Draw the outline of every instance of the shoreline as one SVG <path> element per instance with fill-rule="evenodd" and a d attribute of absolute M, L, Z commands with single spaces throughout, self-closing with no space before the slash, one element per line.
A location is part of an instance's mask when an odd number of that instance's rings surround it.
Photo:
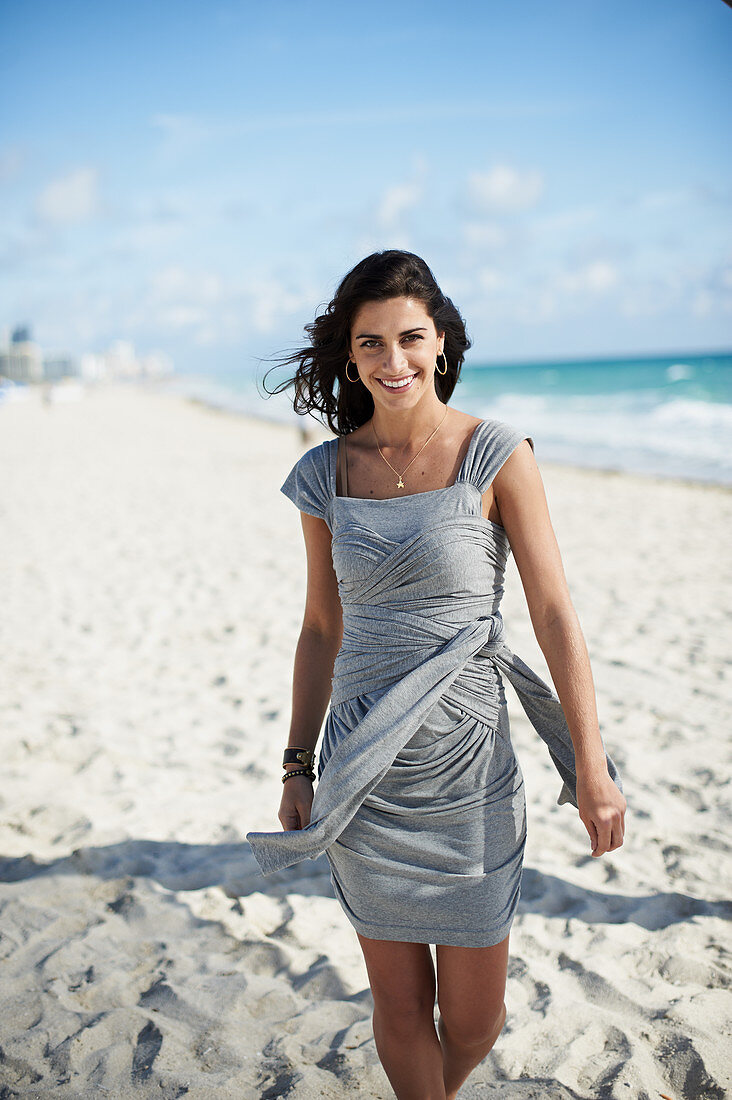
<path fill-rule="evenodd" d="M 732 494 L 732 484 L 726 484 L 705 479 L 684 478 L 674 475 L 666 475 L 626 470 L 615 467 L 585 466 L 539 458 L 536 463 L 541 467 L 562 472 L 604 476 L 609 478 L 626 477 L 654 484 L 676 484 L 683 487 L 718 490 L 727 495 Z M 216 412 L 238 420 L 242 419 L 265 424 L 274 427 L 283 427 L 297 433 L 303 428 L 296 424 L 290 425 L 279 420 L 256 416 L 248 412 L 239 412 L 196 397 L 185 397 L 181 399 L 205 409 Z M 312 432 L 313 440 L 308 446 L 312 446 L 330 438 L 334 438 L 333 434 L 322 425 L 314 421 L 304 430 Z"/>
<path fill-rule="evenodd" d="M 311 416 L 301 417 L 290 411 L 289 418 L 277 416 L 257 415 L 249 409 L 237 409 L 226 401 L 180 391 L 170 388 L 185 378 L 173 376 L 169 379 L 153 380 L 131 380 L 127 382 L 80 383 L 86 395 L 102 392 L 122 392 L 131 390 L 163 396 L 173 401 L 180 401 L 231 418 L 236 422 L 249 421 L 255 424 L 292 431 L 301 437 L 305 432 L 312 441 L 308 446 L 315 445 L 334 436 L 325 426 Z M 629 477 L 660 485 L 671 483 L 692 488 L 719 490 L 727 494 L 732 493 L 732 484 L 708 478 L 683 477 L 676 474 L 664 474 L 612 466 L 588 465 L 540 457 L 536 460 L 540 468 L 600 475 L 607 477 Z M 41 401 L 41 389 L 48 383 L 30 386 L 29 399 Z"/>
<path fill-rule="evenodd" d="M 559 471 L 585 472 L 610 477 L 627 477 L 641 479 L 650 483 L 664 484 L 671 483 L 694 488 L 718 489 L 727 494 L 732 493 L 732 484 L 719 482 L 709 479 L 691 478 L 640 471 L 626 470 L 619 467 L 588 466 L 579 464 L 539 458 L 538 465 Z M 278 427 L 288 428 L 297 433 L 304 428 L 296 422 L 290 423 L 275 417 L 258 416 L 250 411 L 240 411 L 203 397 L 169 393 L 168 396 L 175 396 L 200 407 L 231 417 L 237 420 L 243 419 Z M 310 417 L 301 417 L 306 424 L 305 429 L 313 434 L 313 445 L 334 437 L 332 433 L 322 424 Z"/>

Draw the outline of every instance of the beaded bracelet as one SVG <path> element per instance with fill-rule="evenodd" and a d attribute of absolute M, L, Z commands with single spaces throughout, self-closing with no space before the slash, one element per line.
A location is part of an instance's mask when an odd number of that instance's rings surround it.
<path fill-rule="evenodd" d="M 283 783 L 293 776 L 304 775 L 308 777 L 311 781 L 315 781 L 315 775 L 313 770 L 309 768 L 302 768 L 300 769 L 295 769 L 285 772 L 282 778 Z"/>

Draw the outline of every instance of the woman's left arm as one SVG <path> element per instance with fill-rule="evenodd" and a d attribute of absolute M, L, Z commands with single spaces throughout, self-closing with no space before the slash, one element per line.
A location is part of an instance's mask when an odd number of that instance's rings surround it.
<path fill-rule="evenodd" d="M 569 729 L 575 751 L 578 811 L 592 841 L 592 856 L 600 856 L 623 845 L 626 799 L 609 775 L 600 734 L 593 679 L 586 642 L 570 595 L 556 538 L 551 522 L 542 480 L 530 444 L 524 439 L 507 459 L 493 481 L 494 498 L 520 574 L 535 635 L 548 665 Z"/>

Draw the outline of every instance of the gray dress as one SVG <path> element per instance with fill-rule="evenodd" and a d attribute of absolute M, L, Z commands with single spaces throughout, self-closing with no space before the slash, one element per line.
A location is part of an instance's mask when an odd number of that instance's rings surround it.
<path fill-rule="evenodd" d="M 511 741 L 503 678 L 511 683 L 563 780 L 557 802 L 577 804 L 573 745 L 558 697 L 506 644 L 499 607 L 510 546 L 503 527 L 481 516 L 481 497 L 508 456 L 525 437 L 506 423 L 484 419 L 475 429 L 455 482 L 446 488 L 389 499 L 336 497 L 337 437 L 312 448 L 294 465 L 281 490 L 303 511 L 324 519 L 332 534 L 332 555 L 343 611 L 343 641 L 334 666 L 331 701 L 324 728 L 310 823 L 304 830 L 248 833 L 247 838 L 265 875 L 326 852 L 336 896 L 354 929 L 369 938 L 476 947 L 497 944 L 508 934 L 517 909 L 526 836 L 524 781 Z M 609 774 L 622 791 L 615 763 L 606 755 Z"/>

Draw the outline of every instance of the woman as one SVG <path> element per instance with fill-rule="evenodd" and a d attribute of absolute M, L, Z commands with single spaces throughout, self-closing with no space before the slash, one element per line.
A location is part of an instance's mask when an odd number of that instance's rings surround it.
<path fill-rule="evenodd" d="M 456 306 L 442 294 L 425 262 L 411 253 L 393 250 L 370 255 L 345 276 L 327 310 L 307 327 L 311 343 L 284 361 L 295 364 L 295 409 L 322 412 L 337 437 L 307 451 L 292 469 L 281 489 L 300 508 L 308 568 L 304 621 L 295 657 L 292 717 L 279 818 L 285 832 L 247 834 L 265 874 L 326 851 L 336 895 L 359 938 L 374 998 L 374 1042 L 398 1100 L 449 1100 L 492 1047 L 503 1026 L 509 932 L 518 904 L 526 832 L 523 776 L 511 744 L 502 673 L 509 679 L 564 781 L 558 801 L 575 804 L 597 857 L 623 844 L 625 801 L 617 770 L 601 742 L 587 648 L 570 598 L 530 437 L 497 420 L 479 419 L 448 406 L 469 341 Z M 535 631 L 559 697 L 505 644 L 499 608 L 508 553 L 515 555 Z M 314 795 L 313 753 L 329 700 Z M 436 977 L 429 944 L 436 945 Z M 435 993 L 440 1011 L 435 1030 Z"/>

